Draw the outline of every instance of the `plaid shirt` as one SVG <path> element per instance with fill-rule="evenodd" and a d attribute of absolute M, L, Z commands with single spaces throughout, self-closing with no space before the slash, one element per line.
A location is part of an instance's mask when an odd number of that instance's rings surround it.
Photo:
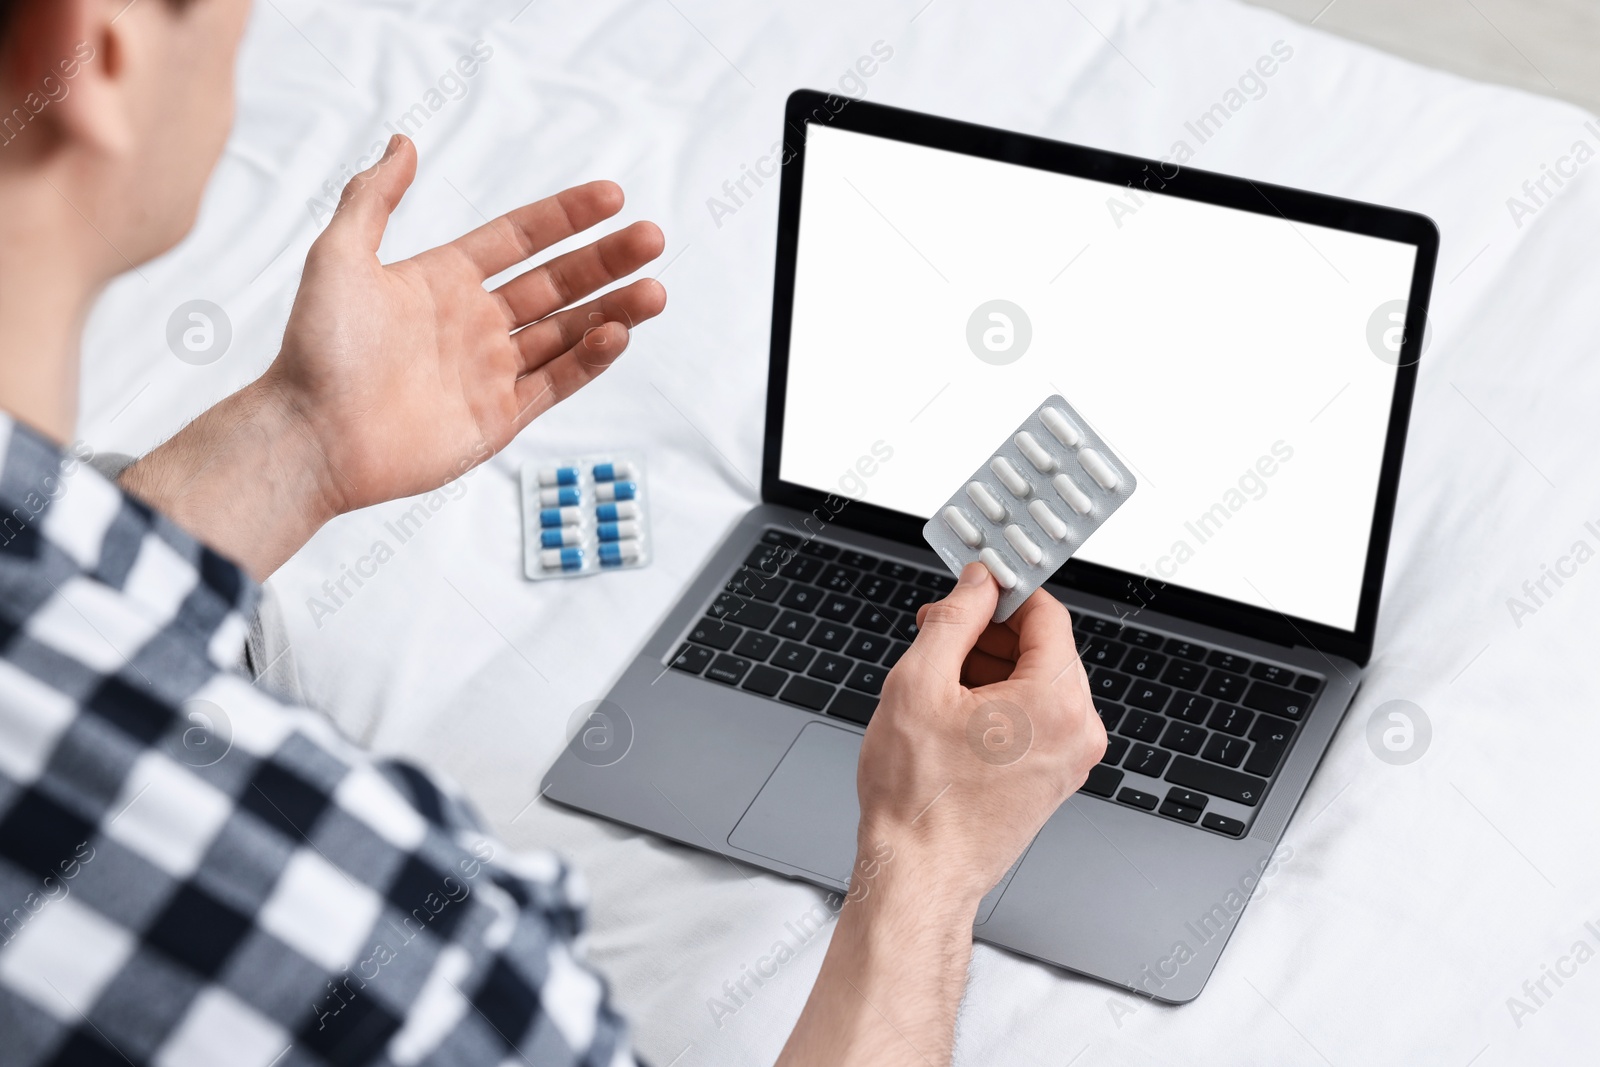
<path fill-rule="evenodd" d="M 348 743 L 317 713 L 280 704 L 236 671 L 258 589 L 235 567 L 87 467 L 84 447 L 67 454 L 0 414 L 0 1064 L 142 1064 L 251 1067 L 339 1064 L 629 1065 L 635 1063 L 602 982 L 575 948 L 584 923 L 574 874 L 550 854 L 514 854 L 482 834 L 458 797 L 414 767 L 375 760 Z"/>

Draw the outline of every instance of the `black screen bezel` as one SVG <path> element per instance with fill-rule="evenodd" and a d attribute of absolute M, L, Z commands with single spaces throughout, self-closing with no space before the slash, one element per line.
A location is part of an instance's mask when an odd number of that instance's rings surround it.
<path fill-rule="evenodd" d="M 1127 605 L 1130 613 L 1146 608 L 1285 645 L 1304 645 L 1365 664 L 1370 658 L 1421 346 L 1412 339 L 1422 339 L 1440 240 L 1436 225 L 1424 215 L 1134 157 L 809 90 L 797 90 L 788 98 L 785 117 L 768 389 L 761 492 L 763 501 L 815 513 L 825 521 L 908 544 L 921 545 L 925 519 L 859 501 L 840 507 L 842 498 L 779 478 L 804 170 L 807 124 L 813 122 L 905 142 L 1193 200 L 1406 243 L 1417 250 L 1355 629 L 1345 630 L 1083 561 L 1069 560 L 1050 584 L 1093 593 Z"/>

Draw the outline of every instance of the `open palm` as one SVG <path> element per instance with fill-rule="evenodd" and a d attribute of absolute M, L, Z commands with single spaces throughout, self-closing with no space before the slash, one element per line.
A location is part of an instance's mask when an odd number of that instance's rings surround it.
<path fill-rule="evenodd" d="M 390 216 L 415 177 L 418 159 L 411 141 L 397 136 L 378 165 L 352 181 L 330 226 L 314 244 L 287 328 L 283 349 L 267 375 L 327 465 L 322 478 L 332 511 L 338 513 L 438 488 L 499 451 L 528 423 L 604 371 L 626 348 L 631 327 L 660 313 L 666 292 L 655 280 L 640 280 L 582 305 L 570 306 L 659 257 L 664 239 L 653 223 L 639 222 L 532 269 L 491 292 L 484 281 L 618 213 L 623 203 L 622 191 L 611 182 L 592 182 L 516 210 L 444 246 L 384 267 L 376 255 Z"/>

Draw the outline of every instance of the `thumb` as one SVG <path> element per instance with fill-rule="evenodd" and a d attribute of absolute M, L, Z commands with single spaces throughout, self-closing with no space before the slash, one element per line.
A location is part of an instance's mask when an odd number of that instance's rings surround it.
<path fill-rule="evenodd" d="M 914 646 L 924 659 L 949 677 L 959 677 L 962 666 L 980 636 L 992 621 L 999 594 L 998 586 L 983 563 L 974 562 L 966 566 L 953 590 L 942 600 L 926 606 Z"/>
<path fill-rule="evenodd" d="M 414 144 L 409 138 L 397 134 L 392 138 L 377 164 L 355 176 L 345 187 L 337 210 L 328 228 L 329 234 L 360 246 L 364 251 L 376 254 L 385 232 L 389 218 L 414 180 L 417 169 L 417 156 Z"/>

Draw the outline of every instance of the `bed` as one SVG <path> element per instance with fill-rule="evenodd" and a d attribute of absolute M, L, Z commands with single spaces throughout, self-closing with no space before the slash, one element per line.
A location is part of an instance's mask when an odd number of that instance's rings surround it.
<path fill-rule="evenodd" d="M 394 128 L 418 140 L 422 171 L 384 241 L 385 258 L 409 256 L 524 201 L 593 177 L 617 178 L 630 195 L 624 217 L 658 220 L 669 244 L 658 269 L 672 302 L 615 369 L 466 480 L 401 543 L 385 527 L 410 501 L 349 515 L 325 529 L 274 578 L 307 694 L 356 739 L 452 774 L 511 845 L 557 848 L 587 873 L 593 892 L 591 955 L 609 975 L 643 1053 L 661 1067 L 771 1062 L 803 1002 L 825 950 L 826 934 L 797 938 L 793 927 L 824 899 L 819 891 L 563 811 L 536 796 L 576 709 L 601 695 L 735 518 L 757 501 L 777 183 L 736 182 L 772 150 L 786 93 L 803 85 L 1151 157 L 1188 147 L 1191 165 L 1425 212 L 1444 233 L 1429 349 L 1422 364 L 1377 642 L 1367 681 L 1286 836 L 1287 856 L 1263 882 L 1202 998 L 1173 1009 L 979 945 L 958 1029 L 959 1064 L 1572 1064 L 1593 1058 L 1600 965 L 1600 868 L 1592 838 L 1600 685 L 1592 657 L 1600 628 L 1600 423 L 1595 294 L 1600 291 L 1600 122 L 1568 104 L 1433 72 L 1229 0 L 739 3 L 728 0 L 269 0 L 256 6 L 242 53 L 238 123 L 193 235 L 174 252 L 115 283 L 88 327 L 81 435 L 97 449 L 141 452 L 262 370 L 274 355 L 304 258 L 343 181 Z M 524 459 L 626 446 L 648 455 L 656 557 L 648 568 L 591 580 L 533 583 L 521 579 L 516 469 Z M 165 340 L 169 315 L 192 299 L 220 305 L 233 328 L 227 353 L 205 366 L 175 359 Z M 1373 710 L 1399 698 L 1423 708 L 1433 733 L 1423 758 L 1399 767 L 1377 759 L 1366 738 Z M 729 1015 L 711 1002 L 780 939 L 796 956 Z M 332 604 L 326 588 L 383 538 L 395 551 L 376 573 Z M 1240 86 L 1242 76 L 1277 48 L 1275 75 Z"/>

